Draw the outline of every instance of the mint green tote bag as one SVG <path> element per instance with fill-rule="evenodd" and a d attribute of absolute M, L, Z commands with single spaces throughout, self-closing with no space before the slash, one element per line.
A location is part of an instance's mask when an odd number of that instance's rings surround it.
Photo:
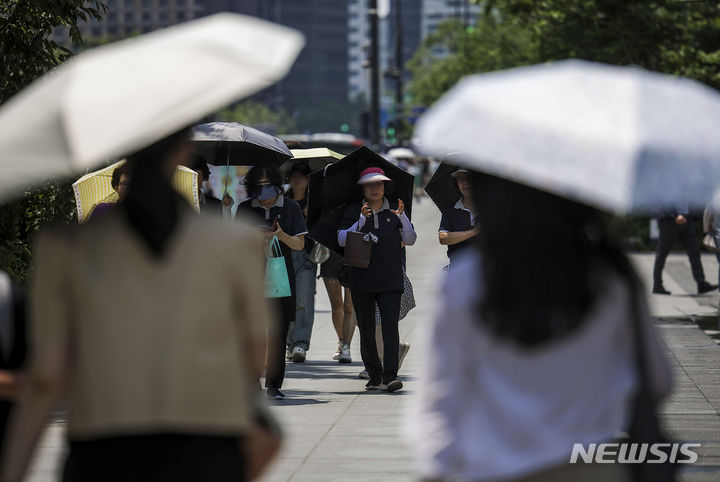
<path fill-rule="evenodd" d="M 285 260 L 283 256 L 277 236 L 274 236 L 268 246 L 265 279 L 265 296 L 269 298 L 279 298 L 291 296 L 291 290 Z"/>

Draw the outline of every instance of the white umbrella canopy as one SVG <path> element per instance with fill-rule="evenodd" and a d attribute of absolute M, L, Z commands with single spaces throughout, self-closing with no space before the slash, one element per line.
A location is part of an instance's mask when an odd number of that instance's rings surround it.
<path fill-rule="evenodd" d="M 450 151 L 459 151 L 454 163 L 521 183 L 615 213 L 654 213 L 665 207 L 688 203 L 694 207 L 705 206 L 720 183 L 720 96 L 715 90 L 696 82 L 630 67 L 619 67 L 583 61 L 570 60 L 466 77 L 437 102 L 420 120 L 416 132 L 420 147 L 425 153 L 439 157 Z"/>
<path fill-rule="evenodd" d="M 148 145 L 239 99 L 270 85 L 286 74 L 304 44 L 303 36 L 297 31 L 250 17 L 233 14 L 219 14 L 89 50 L 80 54 L 32 84 L 0 107 L 0 147 L 3 175 L 0 179 L 0 199 L 7 198 L 29 184 L 49 178 L 77 173 L 106 161 L 122 157 Z"/>
<path fill-rule="evenodd" d="M 404 147 L 399 147 L 397 148 L 390 149 L 387 153 L 388 156 L 395 159 L 413 159 L 417 156 L 411 149 Z"/>

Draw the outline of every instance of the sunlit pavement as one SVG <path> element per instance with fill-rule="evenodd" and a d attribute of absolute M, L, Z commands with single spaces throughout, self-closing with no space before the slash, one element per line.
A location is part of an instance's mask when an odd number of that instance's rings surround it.
<path fill-rule="evenodd" d="M 356 377 L 362 369 L 357 331 L 352 345 L 353 363 L 345 366 L 331 360 L 336 340 L 330 317 L 330 307 L 322 281 L 318 279 L 314 330 L 307 361 L 301 364 L 289 363 L 283 391 L 289 396 L 285 401 L 275 403 L 272 409 L 284 426 L 286 439 L 283 451 L 263 480 L 268 481 L 319 481 L 342 480 L 384 481 L 414 480 L 410 453 L 402 434 L 404 408 L 414 393 L 416 371 L 422 356 L 414 339 L 435 305 L 435 286 L 446 262 L 445 249 L 437 244 L 438 212 L 429 200 L 414 204 L 413 221 L 418 232 L 418 242 L 408 249 L 408 274 L 413 284 L 417 306 L 400 324 L 401 338 L 413 345 L 400 372 L 405 388 L 397 394 L 364 393 L 364 381 Z M 663 418 L 672 434 L 682 440 L 702 443 L 697 464 L 683 467 L 680 479 L 686 481 L 720 481 L 720 347 L 693 323 L 677 319 L 716 313 L 718 295 L 690 296 L 694 288 L 685 256 L 670 255 L 664 284 L 678 296 L 651 298 L 651 310 L 659 318 L 658 327 L 673 363 L 677 390 L 663 408 Z M 36 481 L 56 480 L 63 451 L 63 423 L 58 422 L 51 425 L 46 432 L 29 480 Z M 632 256 L 644 278 L 649 279 L 652 268 L 653 255 L 643 254 Z M 709 280 L 713 281 L 717 275 L 717 263 L 712 255 L 703 258 Z"/>
<path fill-rule="evenodd" d="M 681 466 L 680 481 L 720 481 L 720 346 L 691 320 L 700 317 L 717 317 L 718 292 L 696 296 L 696 286 L 691 274 L 688 259 L 684 254 L 673 254 L 668 258 L 664 275 L 665 286 L 673 295 L 650 295 L 650 308 L 657 321 L 656 325 L 667 347 L 675 378 L 675 391 L 662 408 L 662 416 L 672 437 L 682 441 L 701 443 L 701 447 L 695 449 L 699 457 L 695 464 Z M 652 268 L 654 259 L 652 255 L 643 254 L 632 257 L 647 286 L 652 286 Z M 704 271 L 709 282 L 717 283 L 718 264 L 714 255 L 703 254 Z M 717 330 L 717 323 L 712 328 Z"/>

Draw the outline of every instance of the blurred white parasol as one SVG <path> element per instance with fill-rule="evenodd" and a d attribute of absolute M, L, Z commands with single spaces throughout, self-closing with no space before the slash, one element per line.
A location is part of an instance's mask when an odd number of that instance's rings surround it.
<path fill-rule="evenodd" d="M 233 14 L 218 14 L 83 52 L 35 82 L 0 107 L 0 147 L 3 175 L 0 179 L 0 199 L 10 196 L 28 185 L 44 179 L 75 174 L 105 162 L 123 157 L 195 122 L 228 104 L 251 94 L 275 82 L 286 74 L 304 44 L 303 36 L 294 30 L 250 17 Z"/>
<path fill-rule="evenodd" d="M 621 213 L 653 213 L 665 207 L 682 204 L 700 207 L 708 203 L 720 181 L 720 93 L 697 82 L 629 67 L 622 67 L 572 60 L 465 77 L 420 118 L 416 133 L 424 153 L 440 157 L 451 151 L 463 152 L 453 157 L 453 163 L 521 183 L 606 210 Z"/>

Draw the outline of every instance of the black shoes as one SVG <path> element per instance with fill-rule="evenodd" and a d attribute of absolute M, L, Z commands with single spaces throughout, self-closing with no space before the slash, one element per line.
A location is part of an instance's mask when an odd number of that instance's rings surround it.
<path fill-rule="evenodd" d="M 653 294 L 669 295 L 672 293 L 668 291 L 661 285 L 659 286 L 655 286 L 652 291 Z"/>
<path fill-rule="evenodd" d="M 270 400 L 283 400 L 285 399 L 285 395 L 278 389 L 273 387 L 269 387 L 268 389 L 267 387 L 267 398 Z"/>
<path fill-rule="evenodd" d="M 390 392 L 390 393 L 395 392 L 403 388 L 403 384 L 401 380 L 397 379 L 390 381 L 386 384 L 382 384 L 385 391 Z"/>
<path fill-rule="evenodd" d="M 717 289 L 719 286 L 706 282 L 708 281 L 704 281 L 697 284 L 697 290 L 698 294 L 702 294 L 710 292 Z M 655 286 L 652 291 L 653 294 L 669 295 L 672 294 L 661 285 L 659 286 Z"/>
<path fill-rule="evenodd" d="M 378 380 L 369 380 L 366 384 L 364 389 L 368 391 L 373 390 L 380 390 L 382 389 L 382 385 L 380 381 Z"/>
<path fill-rule="evenodd" d="M 711 284 L 706 281 L 702 281 L 704 282 L 698 283 L 698 294 L 701 294 L 709 292 L 714 290 L 718 288 L 718 286 L 716 285 Z"/>

